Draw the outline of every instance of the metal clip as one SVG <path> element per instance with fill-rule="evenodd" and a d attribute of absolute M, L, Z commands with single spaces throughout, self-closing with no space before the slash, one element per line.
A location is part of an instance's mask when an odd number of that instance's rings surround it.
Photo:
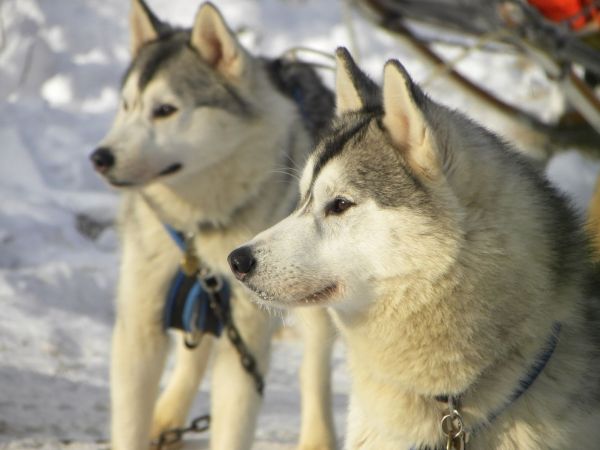
<path fill-rule="evenodd" d="M 186 332 L 184 335 L 184 344 L 186 348 L 191 350 L 197 348 L 200 343 L 203 337 L 202 333 L 197 331 L 192 331 L 194 332 Z"/>
<path fill-rule="evenodd" d="M 440 423 L 442 432 L 446 437 L 446 450 L 465 450 L 466 447 L 467 435 L 465 430 L 463 418 L 458 410 L 457 402 L 453 397 L 449 397 L 448 404 L 448 411 L 442 418 Z"/>

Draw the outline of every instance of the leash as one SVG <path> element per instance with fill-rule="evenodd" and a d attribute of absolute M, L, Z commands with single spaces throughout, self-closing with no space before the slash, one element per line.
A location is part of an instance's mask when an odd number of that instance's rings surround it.
<path fill-rule="evenodd" d="M 460 411 L 461 396 L 438 396 L 436 399 L 447 403 L 447 408 L 440 421 L 440 426 L 446 442 L 444 447 L 437 447 L 433 450 L 465 450 L 470 439 L 474 434 L 489 426 L 496 419 L 512 404 L 520 398 L 533 384 L 542 372 L 553 355 L 557 345 L 559 336 L 562 326 L 560 322 L 555 322 L 552 327 L 552 332 L 544 347 L 537 356 L 524 377 L 519 380 L 518 385 L 509 398 L 504 404 L 495 411 L 488 415 L 487 420 L 475 426 L 468 430 Z M 412 446 L 410 450 L 416 450 L 423 447 Z"/>

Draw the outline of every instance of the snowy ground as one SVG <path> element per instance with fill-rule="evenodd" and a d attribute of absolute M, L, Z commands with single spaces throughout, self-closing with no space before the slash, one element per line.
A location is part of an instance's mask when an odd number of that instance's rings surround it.
<path fill-rule="evenodd" d="M 87 157 L 107 128 L 118 101 L 117 83 L 128 61 L 127 2 L 120 0 L 0 0 L 0 239 L 0 449 L 96 449 L 107 435 L 109 338 L 113 316 L 112 300 L 117 267 L 116 238 L 112 224 L 117 198 L 92 172 Z M 292 46 L 305 45 L 331 52 L 337 45 L 350 43 L 343 5 L 337 1 L 295 0 L 232 0 L 217 2 L 234 28 L 242 30 L 243 41 L 255 50 L 273 56 Z M 299 427 L 296 374 L 301 352 L 299 342 L 289 337 L 276 341 L 265 406 L 260 419 L 256 449 L 292 449 Z M 526 101 L 541 115 L 554 116 L 561 107 L 560 98 L 532 66 L 500 55 L 478 53 L 461 66 L 497 91 L 510 92 L 513 101 Z M 362 64 L 377 79 L 386 57 L 402 58 L 417 79 L 426 77 L 429 69 L 399 42 L 355 17 L 354 22 Z M 569 152 L 550 163 L 549 175 L 574 198 L 581 210 L 587 204 L 598 166 Z M 198 3 L 187 0 L 153 0 L 149 2 L 159 16 L 189 26 Z M 342 345 L 337 345 L 334 364 L 335 409 L 338 429 L 342 430 L 348 385 Z M 488 115 L 459 91 L 450 91 L 437 83 L 432 88 L 435 96 L 484 120 Z M 198 414 L 206 410 L 207 394 L 203 390 L 194 408 Z"/>

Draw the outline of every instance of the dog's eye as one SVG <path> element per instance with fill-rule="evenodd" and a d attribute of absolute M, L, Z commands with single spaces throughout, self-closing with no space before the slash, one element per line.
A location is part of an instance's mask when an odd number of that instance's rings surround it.
<path fill-rule="evenodd" d="M 337 197 L 328 204 L 325 209 L 325 215 L 339 215 L 343 213 L 351 207 L 356 204 L 351 201 L 342 197 Z"/>
<path fill-rule="evenodd" d="M 169 104 L 161 104 L 152 111 L 153 118 L 165 118 L 174 114 L 177 110 L 178 109 L 174 106 Z"/>
<path fill-rule="evenodd" d="M 122 103 L 122 107 L 124 111 L 127 111 L 128 109 L 128 103 L 123 98 Z"/>

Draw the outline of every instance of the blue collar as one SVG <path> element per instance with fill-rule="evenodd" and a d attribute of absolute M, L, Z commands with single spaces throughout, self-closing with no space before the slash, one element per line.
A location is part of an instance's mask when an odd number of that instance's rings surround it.
<path fill-rule="evenodd" d="M 499 416 L 513 403 L 521 397 L 533 384 L 544 369 L 554 353 L 559 340 L 559 336 L 562 326 L 559 321 L 553 323 L 551 334 L 542 350 L 538 354 L 525 376 L 520 379 L 517 387 L 505 404 L 488 417 L 488 425 Z M 486 425 L 480 425 L 474 429 L 477 430 L 482 428 Z"/>
<path fill-rule="evenodd" d="M 496 419 L 512 404 L 520 398 L 534 383 L 544 369 L 554 353 L 559 341 L 559 336 L 562 326 L 561 322 L 553 322 L 551 334 L 543 348 L 538 354 L 526 374 L 519 380 L 518 385 L 506 402 L 500 407 L 489 415 L 486 422 L 475 426 L 467 432 L 471 435 L 490 425 Z M 448 396 L 441 396 L 435 397 L 441 401 L 447 401 Z M 430 447 L 421 447 L 413 446 L 410 450 L 427 449 Z"/>

